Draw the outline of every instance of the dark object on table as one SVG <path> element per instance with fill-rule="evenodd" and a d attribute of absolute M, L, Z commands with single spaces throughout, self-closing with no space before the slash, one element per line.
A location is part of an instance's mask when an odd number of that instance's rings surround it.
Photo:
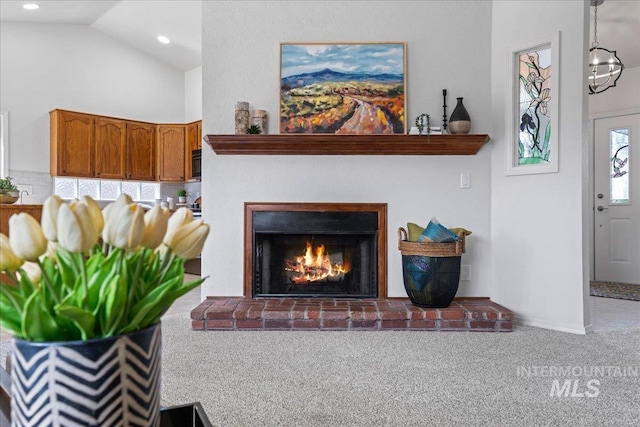
<path fill-rule="evenodd" d="M 208 419 L 204 410 L 199 402 L 194 402 L 194 403 L 183 405 L 179 405 L 161 409 L 161 416 L 160 427 L 212 427 L 212 425 Z"/>

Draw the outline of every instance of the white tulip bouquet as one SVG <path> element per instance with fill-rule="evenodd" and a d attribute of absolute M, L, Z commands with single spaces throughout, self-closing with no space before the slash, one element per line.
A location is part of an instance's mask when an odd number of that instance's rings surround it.
<path fill-rule="evenodd" d="M 182 207 L 171 216 L 169 210 L 155 206 L 146 213 L 125 194 L 103 209 L 91 198 L 86 196 L 66 204 L 59 196 L 51 196 L 44 202 L 41 223 L 27 213 L 14 214 L 9 221 L 9 237 L 0 233 L 0 271 L 5 272 L 12 284 L 0 284 L 0 327 L 21 339 L 36 342 L 82 340 L 115 336 L 143 329 L 156 323 L 176 299 L 201 284 L 204 278 L 184 284 L 184 261 L 199 256 L 209 232 L 209 226 L 201 220 L 194 220 L 191 210 Z"/>

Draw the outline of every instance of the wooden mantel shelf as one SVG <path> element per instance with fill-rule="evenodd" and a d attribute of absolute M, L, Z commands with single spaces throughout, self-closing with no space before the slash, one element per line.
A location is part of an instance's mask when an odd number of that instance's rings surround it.
<path fill-rule="evenodd" d="M 205 140 L 217 154 L 222 155 L 475 155 L 491 137 L 484 134 L 462 135 L 434 135 L 426 136 L 394 134 L 390 135 L 346 135 L 324 134 L 279 134 L 275 135 L 206 135 Z"/>

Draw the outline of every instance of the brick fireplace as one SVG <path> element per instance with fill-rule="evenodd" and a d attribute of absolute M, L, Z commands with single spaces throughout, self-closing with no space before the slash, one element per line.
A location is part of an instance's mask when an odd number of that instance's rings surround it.
<path fill-rule="evenodd" d="M 191 312 L 192 328 L 196 330 L 385 330 L 482 331 L 503 332 L 512 330 L 513 313 L 486 298 L 458 298 L 447 308 L 433 309 L 416 307 L 406 298 L 387 299 L 387 205 L 363 203 L 245 203 L 244 234 L 244 297 L 209 296 Z M 305 251 L 305 256 L 317 259 L 319 252 L 326 254 L 328 261 L 326 268 L 319 263 L 304 267 L 299 267 Z M 318 279 L 307 277 L 327 270 L 339 270 L 337 275 Z M 323 251 L 316 250 L 322 245 Z"/>

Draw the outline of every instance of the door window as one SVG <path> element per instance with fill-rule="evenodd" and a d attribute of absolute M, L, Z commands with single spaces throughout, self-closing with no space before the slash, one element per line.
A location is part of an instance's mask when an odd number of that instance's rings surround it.
<path fill-rule="evenodd" d="M 622 128 L 609 131 L 610 139 L 610 154 L 611 164 L 610 187 L 610 204 L 630 204 L 629 179 L 629 173 L 630 169 L 629 160 L 629 128 Z"/>

